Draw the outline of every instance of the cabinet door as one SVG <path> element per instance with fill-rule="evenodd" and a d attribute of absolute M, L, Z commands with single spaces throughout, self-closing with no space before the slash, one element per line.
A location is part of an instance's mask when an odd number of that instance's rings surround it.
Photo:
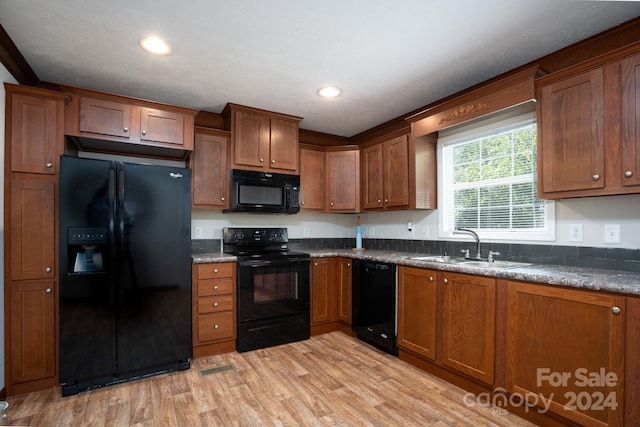
<path fill-rule="evenodd" d="M 34 380 L 38 380 L 52 377 L 56 375 L 56 359 L 55 355 L 56 343 L 55 313 L 56 299 L 54 281 L 32 282 L 15 282 L 10 283 L 11 289 L 11 308 L 10 312 L 11 332 L 10 354 L 11 362 L 9 366 L 12 385 Z"/>
<path fill-rule="evenodd" d="M 82 132 L 121 137 L 122 138 L 129 138 L 131 133 L 131 105 L 113 101 L 83 97 L 80 101 L 80 131 Z"/>
<path fill-rule="evenodd" d="M 300 198 L 301 210 L 310 211 L 323 211 L 325 206 L 325 153 L 321 151 L 305 149 L 300 149 Z"/>
<path fill-rule="evenodd" d="M 410 185 L 409 178 L 410 172 L 408 139 L 406 135 L 384 142 L 383 146 L 384 158 L 384 206 L 391 209 L 404 208 L 409 207 L 410 201 L 409 195 Z"/>
<path fill-rule="evenodd" d="M 11 253 L 9 254 L 10 262 L 11 279 L 15 280 L 28 279 L 54 279 L 55 243 L 55 229 L 56 225 L 54 213 L 55 206 L 54 189 L 54 182 L 50 180 L 23 179 L 16 177 L 11 183 L 10 217 L 11 225 L 9 232 Z"/>
<path fill-rule="evenodd" d="M 384 177 L 383 168 L 383 145 L 382 143 L 364 148 L 361 152 L 362 160 L 361 158 L 363 178 L 363 210 L 379 210 L 383 209 L 383 181 Z"/>
<path fill-rule="evenodd" d="M 494 374 L 495 330 L 495 279 L 447 272 L 441 274 L 441 287 L 443 296 L 442 363 L 463 373 L 489 384 L 493 384 Z"/>
<path fill-rule="evenodd" d="M 350 326 L 352 322 L 352 264 L 351 259 L 343 258 L 338 259 L 338 312 L 337 314 L 338 320 Z"/>
<path fill-rule="evenodd" d="M 262 168 L 268 167 L 269 146 L 270 142 L 270 118 L 264 115 L 246 112 L 238 111 L 232 114 L 235 114 L 234 143 L 234 149 L 233 162 L 236 167 L 240 168 L 247 166 Z"/>
<path fill-rule="evenodd" d="M 398 270 L 398 347 L 425 357 L 431 360 L 435 360 L 436 334 L 436 310 L 437 272 L 429 270 L 400 266 Z"/>
<path fill-rule="evenodd" d="M 358 172 L 359 154 L 358 150 L 351 150 L 347 151 L 327 152 L 327 174 L 328 178 L 327 193 L 327 201 L 329 205 L 326 209 L 330 212 L 359 212 L 359 174 Z"/>
<path fill-rule="evenodd" d="M 311 260 L 311 293 L 310 297 L 311 307 L 311 325 L 336 321 L 335 284 L 332 258 L 317 258 Z"/>
<path fill-rule="evenodd" d="M 193 206 L 203 208 L 210 207 L 220 209 L 228 208 L 229 179 L 228 166 L 228 154 L 229 136 L 215 135 L 204 133 L 196 133 L 191 165 L 192 169 L 193 199 Z"/>
<path fill-rule="evenodd" d="M 622 61 L 622 111 L 621 126 L 622 148 L 622 183 L 626 186 L 640 185 L 640 70 L 640 55 L 636 55 Z"/>
<path fill-rule="evenodd" d="M 273 170 L 285 173 L 294 173 L 299 171 L 299 155 L 298 144 L 299 136 L 298 123 L 295 121 L 272 118 L 270 122 L 270 154 L 269 167 Z"/>
<path fill-rule="evenodd" d="M 21 94 L 11 94 L 10 140 L 6 142 L 11 145 L 11 172 L 22 172 L 48 174 L 55 174 L 57 170 L 57 147 L 63 136 L 62 129 L 62 103 L 58 101 L 41 97 Z"/>
<path fill-rule="evenodd" d="M 179 145 L 183 145 L 183 140 L 185 121 L 184 115 L 179 113 L 150 108 L 140 107 L 140 141 L 160 142 Z"/>
<path fill-rule="evenodd" d="M 533 396 L 541 395 L 550 401 L 551 410 L 583 425 L 613 426 L 622 424 L 622 402 L 624 335 L 624 298 L 602 293 L 553 288 L 537 285 L 513 282 L 507 285 L 508 304 L 507 315 L 507 370 L 506 374 L 507 392 Z"/>
<path fill-rule="evenodd" d="M 542 87 L 540 97 L 540 115 L 538 121 L 539 143 L 538 151 L 541 156 L 542 182 L 542 193 L 574 190 L 597 189 L 604 187 L 605 160 L 604 155 L 604 99 L 603 70 L 600 68 Z"/>

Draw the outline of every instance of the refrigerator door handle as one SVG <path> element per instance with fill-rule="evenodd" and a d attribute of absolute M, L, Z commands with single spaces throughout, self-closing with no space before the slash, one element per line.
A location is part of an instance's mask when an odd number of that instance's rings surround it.
<path fill-rule="evenodd" d="M 116 254 L 115 225 L 117 204 L 116 203 L 116 179 L 115 172 L 112 165 L 109 169 L 108 192 L 108 200 L 109 204 L 108 215 L 108 224 L 109 242 L 111 258 L 114 261 Z"/>
<path fill-rule="evenodd" d="M 125 187 L 125 178 L 124 167 L 121 163 L 118 166 L 118 194 L 117 198 L 118 202 L 118 232 L 119 236 L 120 256 L 124 256 L 126 247 L 125 240 L 125 213 L 124 209 Z"/>

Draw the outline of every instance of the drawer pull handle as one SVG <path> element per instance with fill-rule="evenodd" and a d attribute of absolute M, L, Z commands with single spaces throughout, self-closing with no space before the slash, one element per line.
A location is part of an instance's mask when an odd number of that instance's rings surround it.
<path fill-rule="evenodd" d="M 429 281 L 432 282 L 433 282 L 434 279 L 433 276 L 429 276 Z"/>
<path fill-rule="evenodd" d="M 217 302 L 215 302 L 214 305 L 214 307 L 218 307 L 219 303 Z"/>
<path fill-rule="evenodd" d="M 214 273 L 218 273 L 218 269 L 216 269 L 218 268 L 214 269 Z"/>
<path fill-rule="evenodd" d="M 215 324 L 214 327 L 214 329 L 219 329 L 219 325 L 217 324 Z"/>
<path fill-rule="evenodd" d="M 216 284 L 213 288 L 214 290 L 218 290 L 218 286 Z"/>
<path fill-rule="evenodd" d="M 446 285 L 448 283 L 448 279 L 445 278 L 443 281 Z"/>

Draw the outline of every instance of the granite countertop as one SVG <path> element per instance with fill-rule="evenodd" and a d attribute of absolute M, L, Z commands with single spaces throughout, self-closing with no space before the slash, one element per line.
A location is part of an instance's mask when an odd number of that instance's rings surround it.
<path fill-rule="evenodd" d="M 523 267 L 503 269 L 485 268 L 467 265 L 415 260 L 410 259 L 422 254 L 413 253 L 373 250 L 356 251 L 345 249 L 314 249 L 305 251 L 312 257 L 343 257 L 393 263 L 395 264 L 435 270 L 457 272 L 489 277 L 571 287 L 584 289 L 605 291 L 630 295 L 640 295 L 640 274 L 611 270 L 603 270 L 587 268 L 540 264 L 533 264 Z M 237 257 L 220 252 L 192 255 L 193 263 L 230 262 L 235 262 Z"/>

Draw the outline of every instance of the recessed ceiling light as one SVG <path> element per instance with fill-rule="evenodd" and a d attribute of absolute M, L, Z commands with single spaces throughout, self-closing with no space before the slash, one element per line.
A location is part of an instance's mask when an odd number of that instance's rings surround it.
<path fill-rule="evenodd" d="M 324 87 L 318 91 L 318 94 L 323 97 L 330 98 L 337 97 L 341 92 L 340 90 L 334 87 Z"/>
<path fill-rule="evenodd" d="M 140 45 L 146 50 L 151 53 L 162 55 L 166 55 L 170 53 L 171 49 L 167 43 L 160 39 L 156 37 L 148 37 L 140 40 Z"/>

